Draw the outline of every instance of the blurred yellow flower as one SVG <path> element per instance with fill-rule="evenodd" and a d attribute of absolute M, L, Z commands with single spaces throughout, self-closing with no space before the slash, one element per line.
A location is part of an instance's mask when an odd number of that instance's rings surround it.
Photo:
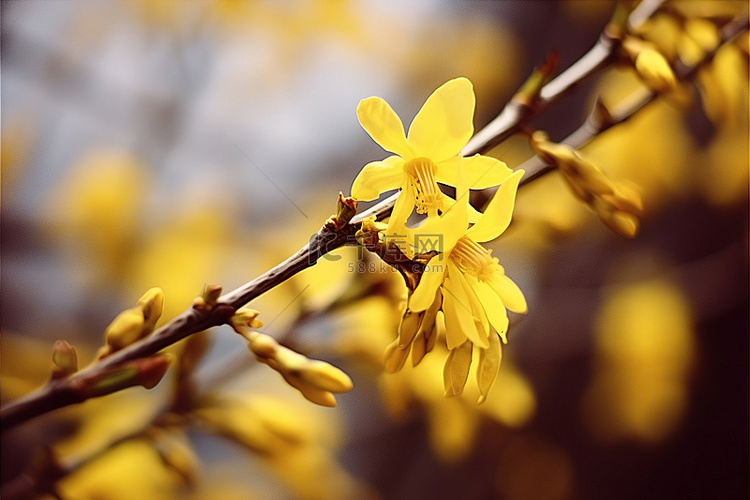
<path fill-rule="evenodd" d="M 126 273 L 133 246 L 139 234 L 144 199 L 147 188 L 147 178 L 144 165 L 128 154 L 114 150 L 93 150 L 86 154 L 54 191 L 49 201 L 50 229 L 54 235 L 74 246 L 77 255 L 84 254 L 87 269 L 97 279 L 105 280 L 109 277 L 121 277 Z"/>
<path fill-rule="evenodd" d="M 466 159 L 458 155 L 473 133 L 473 119 L 475 100 L 472 83 L 467 78 L 457 78 L 449 81 L 437 89 L 427 100 L 412 122 L 407 136 L 401 121 L 389 105 L 380 97 L 372 97 L 362 100 L 357 109 L 360 123 L 372 138 L 385 149 L 396 154 L 385 159 L 367 164 L 354 180 L 351 190 L 353 197 L 366 201 L 372 200 L 385 191 L 401 188 L 401 193 L 392 212 L 388 233 L 402 228 L 416 204 L 417 213 L 435 216 L 448 208 L 451 199 L 439 189 L 438 182 L 452 186 L 456 186 L 459 164 L 464 167 L 470 188 L 481 189 L 501 184 L 512 172 L 504 163 L 494 158 L 477 155 Z"/>
<path fill-rule="evenodd" d="M 604 441 L 615 441 L 630 438 L 646 442 L 657 442 L 663 440 L 674 430 L 686 408 L 688 395 L 687 385 L 695 357 L 695 345 L 690 306 L 680 288 L 667 279 L 655 279 L 631 284 L 619 285 L 612 288 L 597 318 L 595 343 L 597 356 L 595 376 L 585 396 L 582 408 L 583 415 L 593 434 Z"/>
<path fill-rule="evenodd" d="M 588 205 L 610 229 L 624 237 L 633 238 L 637 233 L 640 225 L 639 218 L 642 214 L 642 204 L 640 196 L 635 190 L 624 184 L 616 184 L 607 177 L 592 163 L 581 157 L 573 148 L 566 144 L 559 144 L 549 141 L 547 134 L 542 131 L 535 131 L 530 138 L 530 144 L 540 158 L 553 165 L 557 166 L 575 196 Z"/>

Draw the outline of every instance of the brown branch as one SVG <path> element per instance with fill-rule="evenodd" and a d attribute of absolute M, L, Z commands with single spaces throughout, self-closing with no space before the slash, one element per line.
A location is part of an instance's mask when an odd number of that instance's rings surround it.
<path fill-rule="evenodd" d="M 499 115 L 473 136 L 461 152 L 464 157 L 485 152 L 507 139 L 520 130 L 523 125 L 546 109 L 573 88 L 600 70 L 608 66 L 614 56 L 619 41 L 611 36 L 605 28 L 594 46 L 566 70 L 541 88 L 539 96 L 534 102 L 528 105 L 512 100 L 503 108 Z M 656 12 L 665 0 L 644 0 L 630 15 L 628 21 L 631 29 L 637 28 Z"/>
<path fill-rule="evenodd" d="M 627 121 L 660 96 L 658 93 L 651 91 L 644 87 L 634 92 L 624 99 L 614 111 L 607 115 L 594 110 L 580 127 L 564 139 L 562 143 L 569 145 L 575 149 L 579 149 L 588 144 L 593 139 L 613 127 Z M 681 82 L 688 81 L 702 68 L 711 62 L 720 48 L 734 40 L 738 36 L 749 29 L 749 22 L 747 18 L 733 20 L 721 29 L 719 44 L 712 50 L 707 52 L 702 59 L 692 66 L 686 66 L 680 63 L 674 71 L 676 79 Z M 522 180 L 521 185 L 527 184 L 553 170 L 556 167 L 547 164 L 536 155 L 518 167 L 526 172 Z"/>

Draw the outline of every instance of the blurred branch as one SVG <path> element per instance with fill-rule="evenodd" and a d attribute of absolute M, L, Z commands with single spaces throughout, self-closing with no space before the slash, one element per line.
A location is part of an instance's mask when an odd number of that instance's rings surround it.
<path fill-rule="evenodd" d="M 598 101 L 595 108 L 582 125 L 561 142 L 579 150 L 596 137 L 613 127 L 627 121 L 656 99 L 660 95 L 644 87 L 633 93 L 623 100 L 617 108 L 610 113 Z M 725 25 L 721 30 L 719 44 L 712 50 L 707 52 L 702 59 L 692 66 L 678 65 L 674 72 L 677 80 L 681 82 L 687 81 L 694 77 L 700 69 L 710 63 L 720 48 L 731 42 L 738 36 L 749 29 L 749 21 L 747 17 L 741 19 L 737 19 Z M 526 184 L 544 175 L 555 168 L 542 161 L 539 157 L 535 156 L 517 168 L 527 171 L 521 183 Z"/>
<path fill-rule="evenodd" d="M 500 114 L 472 137 L 460 154 L 466 156 L 486 152 L 519 131 L 524 124 L 543 111 L 578 84 L 607 66 L 614 56 L 619 41 L 609 30 L 605 28 L 594 46 L 569 68 L 542 87 L 537 98 L 532 102 L 528 103 L 511 100 L 502 110 Z M 639 27 L 659 9 L 664 0 L 645 0 L 628 16 L 628 23 L 632 29 Z"/>

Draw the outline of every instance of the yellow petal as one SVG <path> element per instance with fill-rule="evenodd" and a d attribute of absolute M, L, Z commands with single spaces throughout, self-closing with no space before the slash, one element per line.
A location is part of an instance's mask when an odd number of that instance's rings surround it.
<path fill-rule="evenodd" d="M 405 159 L 410 159 L 415 157 L 412 149 L 406 141 L 403 124 L 400 119 L 386 101 L 378 97 L 371 97 L 360 101 L 357 110 L 357 114 L 360 123 L 374 141 L 387 150 L 395 153 Z"/>
<path fill-rule="evenodd" d="M 408 134 L 408 142 L 413 148 L 416 155 L 430 158 L 436 163 L 451 157 L 457 155 L 473 134 L 473 119 L 475 100 L 472 83 L 466 78 L 458 78 L 447 82 L 437 89 L 427 100 L 412 122 Z"/>
<path fill-rule="evenodd" d="M 501 161 L 494 158 L 477 154 L 471 157 L 461 158 L 453 158 L 438 164 L 438 168 L 436 174 L 436 180 L 441 183 L 453 186 L 457 185 L 456 175 L 458 170 L 456 164 L 460 162 L 465 171 L 467 186 L 472 189 L 483 189 L 499 185 L 505 181 L 513 172 L 506 164 Z"/>
<path fill-rule="evenodd" d="M 451 350 L 446 360 L 444 367 L 444 387 L 446 396 L 453 396 L 461 394 L 468 378 L 472 354 L 472 344 L 469 342 L 465 342 L 456 348 Z"/>
<path fill-rule="evenodd" d="M 503 342 L 507 343 L 507 339 L 506 335 L 509 322 L 504 304 L 498 295 L 485 282 L 479 282 L 476 288 L 477 294 L 483 305 L 488 317 L 490 323 L 494 329 L 502 338 Z"/>
<path fill-rule="evenodd" d="M 472 342 L 466 341 L 455 349 L 450 351 L 443 368 L 445 397 L 460 395 L 462 393 L 468 379 L 472 358 Z"/>
<path fill-rule="evenodd" d="M 416 366 L 420 363 L 427 351 L 427 338 L 421 330 L 415 338 L 412 347 L 411 351 L 412 361 L 412 366 Z"/>
<path fill-rule="evenodd" d="M 442 294 L 438 293 L 434 303 L 425 313 L 425 316 L 419 331 L 412 345 L 412 362 L 413 366 L 417 366 L 426 353 L 430 352 L 434 348 L 435 341 L 439 334 L 438 332 L 440 323 L 438 320 L 441 306 L 442 306 Z M 442 330 L 445 330 L 443 326 Z"/>
<path fill-rule="evenodd" d="M 514 312 L 523 313 L 527 311 L 527 304 L 522 292 L 516 284 L 501 272 L 496 272 L 487 283 L 495 292 L 499 296 L 506 308 Z"/>
<path fill-rule="evenodd" d="M 423 318 L 424 314 L 413 310 L 407 306 L 407 308 L 401 318 L 398 328 L 398 344 L 401 349 L 405 348 L 411 344 L 418 331 Z"/>
<path fill-rule="evenodd" d="M 442 253 L 432 258 L 427 265 L 418 285 L 411 297 L 409 299 L 409 308 L 414 311 L 424 311 L 435 301 L 439 286 L 443 281 L 446 268 L 446 262 L 445 254 Z"/>
<path fill-rule="evenodd" d="M 401 370 L 409 353 L 409 345 L 405 349 L 401 349 L 398 344 L 398 340 L 396 340 L 387 346 L 384 355 L 384 369 L 386 373 L 395 373 Z"/>
<path fill-rule="evenodd" d="M 483 347 L 487 347 L 487 339 L 482 337 L 481 333 L 477 327 L 477 321 L 481 324 L 481 320 L 474 315 L 470 294 L 474 293 L 469 289 L 462 272 L 453 264 L 449 261 L 448 265 L 449 270 L 444 287 L 444 311 L 446 314 L 446 323 L 448 320 L 448 311 L 445 306 L 445 302 L 450 297 L 453 311 L 450 313 L 455 315 L 451 322 L 457 323 L 464 337 L 477 344 Z M 447 309 L 451 309 L 450 305 Z"/>
<path fill-rule="evenodd" d="M 456 296 L 456 291 L 463 295 L 463 290 L 461 286 L 452 282 L 449 275 L 444 282 L 443 293 L 443 312 L 445 317 L 446 337 L 446 343 L 449 349 L 453 349 L 459 345 L 466 341 L 467 337 L 465 332 L 474 329 L 473 319 L 471 311 L 466 302 L 462 303 Z"/>
<path fill-rule="evenodd" d="M 355 179 L 352 185 L 351 192 L 352 197 L 362 201 L 370 201 L 376 198 L 383 192 L 401 187 L 406 175 L 403 170 L 404 160 L 398 156 L 391 156 L 383 160 L 372 162 L 364 166 Z"/>
<path fill-rule="evenodd" d="M 310 385 L 304 385 L 298 388 L 304 397 L 315 404 L 328 407 L 336 407 L 337 404 L 334 396 L 331 392 L 317 388 L 316 386 Z"/>
<path fill-rule="evenodd" d="M 413 188 L 408 181 L 405 182 L 392 210 L 384 235 L 397 245 L 400 250 L 410 258 L 413 256 L 413 252 L 408 243 L 406 223 L 414 208 L 415 196 Z"/>
<path fill-rule="evenodd" d="M 477 282 L 477 279 L 468 274 L 463 274 L 461 278 L 462 283 L 467 294 L 474 318 L 475 322 L 475 326 L 478 336 L 478 342 L 474 342 L 485 349 L 488 345 L 487 339 L 490 333 L 490 324 L 482 304 L 475 290 Z"/>
<path fill-rule="evenodd" d="M 505 231 L 510 223 L 514 206 L 519 183 L 525 172 L 519 171 L 512 174 L 498 189 L 490 202 L 481 218 L 465 234 L 476 242 L 485 242 L 496 238 Z"/>
<path fill-rule="evenodd" d="M 477 369 L 477 382 L 480 393 L 478 404 L 483 403 L 491 387 L 497 376 L 502 358 L 502 349 L 497 335 L 491 333 L 489 345 L 488 349 L 479 349 Z"/>
<path fill-rule="evenodd" d="M 457 188 L 457 200 L 454 201 L 449 198 L 451 204 L 446 206 L 443 214 L 438 217 L 430 217 L 417 228 L 410 231 L 411 236 L 416 245 L 417 238 L 442 235 L 441 248 L 438 249 L 444 253 L 449 254 L 460 237 L 463 236 L 468 225 L 469 215 L 468 209 L 469 203 L 468 190 L 463 188 L 464 184 L 462 180 L 463 175 L 459 174 L 459 185 Z"/>
<path fill-rule="evenodd" d="M 482 213 L 475 208 L 469 203 L 467 204 L 468 214 L 468 222 L 473 224 L 477 222 L 482 215 Z M 456 202 L 453 198 L 443 193 L 442 195 L 443 203 L 443 207 L 449 207 L 453 206 Z"/>

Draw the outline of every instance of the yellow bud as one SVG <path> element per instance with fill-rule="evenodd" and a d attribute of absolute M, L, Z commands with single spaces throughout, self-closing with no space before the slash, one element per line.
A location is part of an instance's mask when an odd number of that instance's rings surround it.
<path fill-rule="evenodd" d="M 714 49 L 720 42 L 720 33 L 718 27 L 712 22 L 704 18 L 691 17 L 685 21 L 685 33 L 693 39 L 703 50 L 708 51 Z"/>
<path fill-rule="evenodd" d="M 595 209 L 601 220 L 614 232 L 626 238 L 633 238 L 637 235 L 639 228 L 639 221 L 638 217 L 630 213 L 618 210 L 602 200 L 596 204 Z"/>
<path fill-rule="evenodd" d="M 341 370 L 323 361 L 313 359 L 301 373 L 302 378 L 321 389 L 336 393 L 342 393 L 350 391 L 353 387 L 352 379 Z"/>
<path fill-rule="evenodd" d="M 376 244 L 378 241 L 378 233 L 384 229 L 376 221 L 374 216 L 370 216 L 362 221 L 360 229 L 355 233 L 355 237 L 359 243 L 363 245 L 372 244 Z"/>
<path fill-rule="evenodd" d="M 331 392 L 320 389 L 312 385 L 306 385 L 298 388 L 305 398 L 312 402 L 322 406 L 331 407 L 336 407 L 337 405 L 334 395 Z"/>
<path fill-rule="evenodd" d="M 557 166 L 577 196 L 585 202 L 590 203 L 593 195 L 608 194 L 614 192 L 614 185 L 593 163 L 584 159 L 569 145 L 550 142 L 546 133 L 542 131 L 535 131 L 530 138 L 530 146 L 540 158 L 550 164 Z"/>
<path fill-rule="evenodd" d="M 57 340 L 53 346 L 53 362 L 56 366 L 53 370 L 53 378 L 59 378 L 64 377 L 76 372 L 78 369 L 77 355 L 75 350 L 68 342 L 61 340 Z"/>
<path fill-rule="evenodd" d="M 575 181 L 583 190 L 596 195 L 602 195 L 609 194 L 614 192 L 614 185 L 594 164 L 582 158 L 578 154 L 574 154 L 575 160 L 565 166 L 561 166 L 561 170 L 571 183 L 575 178 Z"/>
<path fill-rule="evenodd" d="M 281 346 L 271 337 L 267 335 L 256 332 L 256 334 L 253 339 L 248 345 L 251 352 L 257 356 L 263 358 L 275 358 L 277 349 Z"/>
<path fill-rule="evenodd" d="M 161 288 L 155 287 L 150 289 L 138 300 L 137 305 L 141 310 L 144 318 L 144 325 L 145 333 L 150 333 L 154 328 L 158 320 L 162 313 L 165 299 L 164 293 Z"/>
<path fill-rule="evenodd" d="M 122 312 L 109 324 L 105 331 L 105 340 L 110 349 L 110 353 L 123 348 L 139 339 L 144 329 L 144 318 L 142 310 L 138 307 L 135 307 Z"/>
<path fill-rule="evenodd" d="M 643 215 L 643 204 L 639 193 L 633 188 L 625 184 L 620 184 L 612 195 L 601 196 L 603 200 L 610 204 L 616 209 L 620 211 L 626 212 L 639 217 Z"/>
<path fill-rule="evenodd" d="M 209 307 L 213 307 L 217 302 L 219 297 L 221 296 L 222 288 L 220 285 L 212 284 L 205 284 L 202 292 L 201 297 L 206 305 Z"/>
<path fill-rule="evenodd" d="M 263 323 L 256 318 L 260 313 L 256 310 L 252 309 L 247 306 L 243 306 L 242 308 L 238 309 L 234 315 L 230 319 L 230 324 L 236 331 L 242 327 L 247 327 L 256 329 L 262 327 Z"/>
<path fill-rule="evenodd" d="M 636 71 L 646 85 L 654 91 L 660 93 L 664 93 L 673 90 L 677 85 L 676 79 L 669 64 L 662 54 L 653 49 L 644 49 L 636 57 L 634 63 Z"/>

